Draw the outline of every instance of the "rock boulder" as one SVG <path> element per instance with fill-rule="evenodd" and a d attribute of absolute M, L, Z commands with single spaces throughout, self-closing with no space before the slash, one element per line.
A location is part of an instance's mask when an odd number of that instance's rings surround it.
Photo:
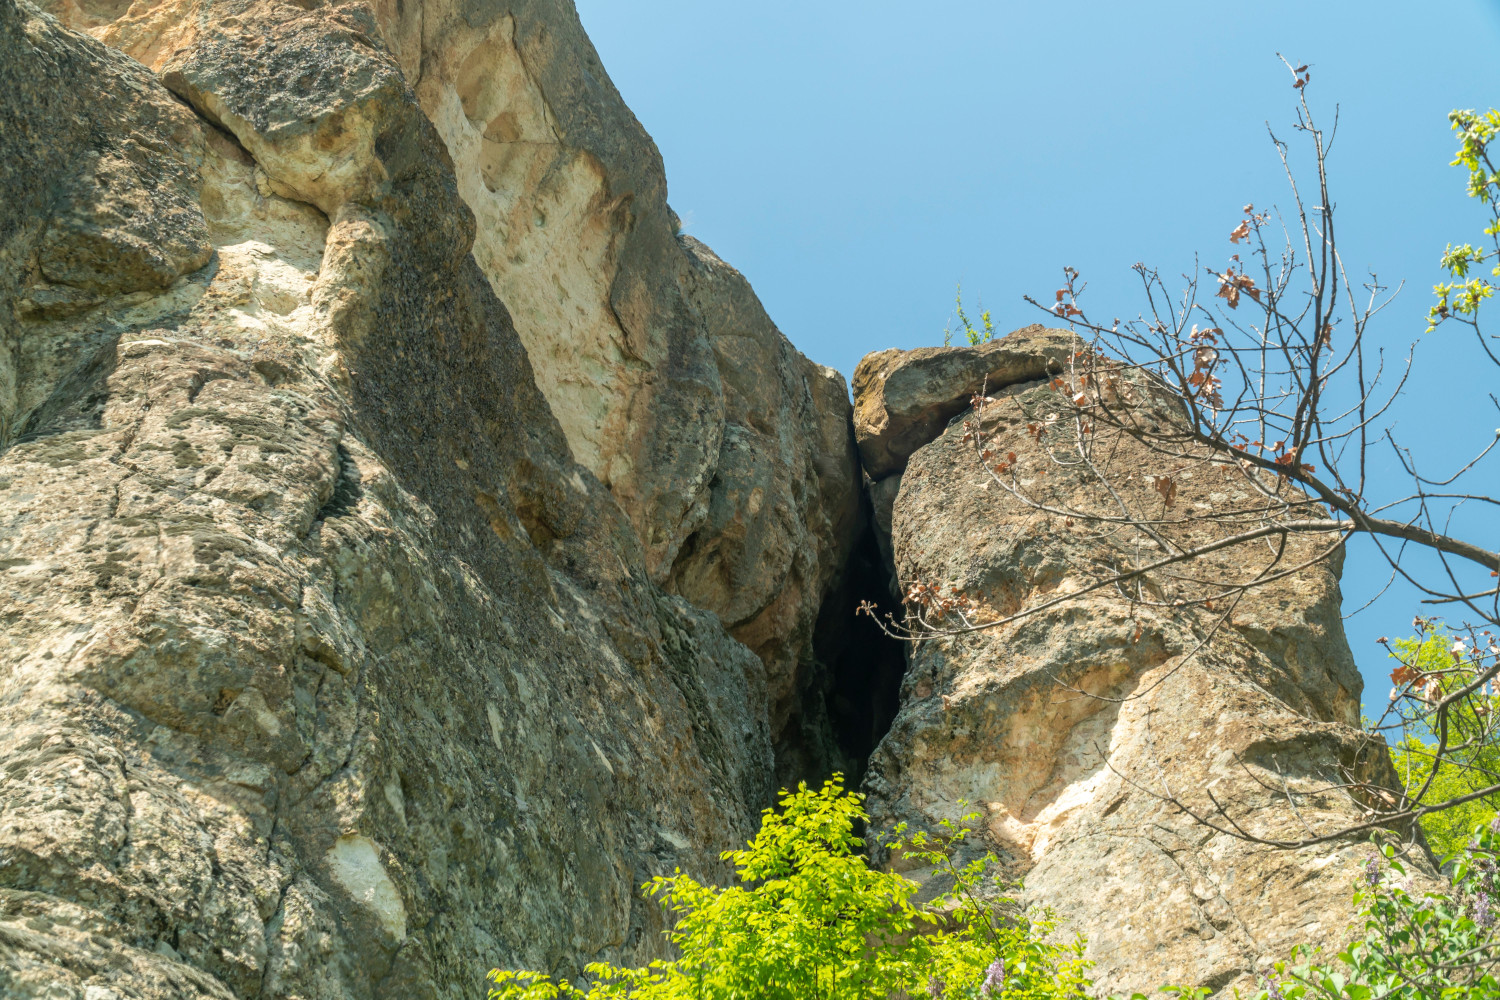
<path fill-rule="evenodd" d="M 1018 487 L 1034 502 L 1106 516 L 1119 511 L 1101 476 L 1135 508 L 1159 510 L 1157 530 L 1172 544 L 1207 541 L 1216 528 L 1212 519 L 1183 517 L 1254 503 L 1233 469 L 1201 463 L 1181 473 L 1129 435 L 1098 429 L 1093 464 L 1051 462 L 1071 455 L 1067 399 L 1041 374 L 1072 350 L 1069 333 L 1028 328 L 980 350 L 885 352 L 861 363 L 860 446 L 866 455 L 912 450 L 889 503 L 890 545 L 900 585 L 956 587 L 973 601 L 976 621 L 1015 620 L 984 630 L 927 638 L 913 645 L 898 718 L 871 760 L 865 783 L 875 823 L 925 826 L 962 816 L 965 801 L 982 813 L 978 845 L 998 851 L 1025 882 L 1026 900 L 1055 908 L 1065 936 L 1083 932 L 1101 993 L 1149 992 L 1162 982 L 1206 986 L 1226 998 L 1296 944 L 1336 942 L 1350 920 L 1349 886 L 1368 849 L 1349 839 L 1298 850 L 1277 850 L 1202 826 L 1170 804 L 1174 796 L 1208 816 L 1210 790 L 1245 829 L 1265 839 L 1287 839 L 1361 820 L 1363 808 L 1349 793 L 1322 790 L 1341 775 L 1383 778 L 1384 745 L 1370 742 L 1357 727 L 1361 684 L 1340 625 L 1339 553 L 1317 562 L 1318 542 L 1293 535 L 1278 567 L 1298 570 L 1207 609 L 1191 600 L 1276 559 L 1265 546 L 1237 545 L 1194 563 L 1187 572 L 1152 574 L 1132 601 L 1119 588 L 1083 589 L 1159 544 L 1129 527 L 1062 517 L 1023 501 L 988 477 L 972 438 L 978 432 L 997 456 L 1015 452 Z M 897 399 L 964 401 L 985 378 L 991 402 L 919 437 L 942 417 L 939 404 L 891 403 L 891 383 L 917 370 L 928 374 Z M 1133 399 L 1141 416 L 1164 423 L 1175 420 L 1173 403 L 1142 380 Z M 1178 475 L 1174 506 L 1153 503 L 1153 475 Z M 869 412 L 917 415 L 877 423 Z M 995 358 L 1004 357 L 1013 375 L 996 374 Z"/>
<path fill-rule="evenodd" d="M 1073 336 L 1036 325 L 986 343 L 966 347 L 920 348 L 908 351 L 893 349 L 865 355 L 852 376 L 855 401 L 854 423 L 864 473 L 877 482 L 903 469 L 913 451 L 935 438 L 953 417 L 969 408 L 974 393 L 1046 377 L 1064 370 L 1076 346 Z"/>

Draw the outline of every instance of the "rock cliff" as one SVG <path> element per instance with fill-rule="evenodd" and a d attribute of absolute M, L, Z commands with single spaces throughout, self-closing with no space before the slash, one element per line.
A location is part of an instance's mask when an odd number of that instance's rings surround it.
<path fill-rule="evenodd" d="M 871 487 L 901 585 L 956 587 L 974 601 L 976 621 L 1003 619 L 1029 608 L 1037 613 L 988 630 L 921 640 L 914 645 L 895 724 L 875 753 L 865 782 L 875 822 L 923 825 L 962 817 L 961 801 L 981 811 L 981 839 L 1025 879 L 1026 899 L 1055 908 L 1067 931 L 1086 934 L 1099 990 L 1126 994 L 1168 982 L 1207 986 L 1227 997 L 1296 944 L 1337 938 L 1349 920 L 1348 888 L 1367 849 L 1345 840 L 1297 851 L 1277 851 L 1201 826 L 1164 799 L 1172 795 L 1211 815 L 1210 791 L 1257 837 L 1297 840 L 1309 829 L 1357 823 L 1363 811 L 1352 795 L 1318 791 L 1341 773 L 1372 773 L 1371 748 L 1358 731 L 1360 680 L 1342 631 L 1337 562 L 1312 562 L 1314 544 L 1293 538 L 1277 566 L 1301 568 L 1247 592 L 1230 614 L 1191 601 L 1269 557 L 1242 543 L 1195 562 L 1190 572 L 1148 579 L 1140 601 L 1113 587 L 1078 594 L 1099 567 L 1126 564 L 1153 541 L 1137 530 L 1055 516 L 988 481 L 971 439 L 982 432 L 987 447 L 1015 463 L 1020 485 L 1049 506 L 1110 516 L 1121 490 L 1140 508 L 1165 460 L 1129 435 L 1100 425 L 1092 464 L 1049 462 L 1048 421 L 1070 410 L 1053 379 L 1083 345 L 1066 331 L 1030 327 L 980 347 L 883 352 L 865 357 L 855 375 L 857 433 L 867 469 L 884 476 Z M 1155 528 L 1172 544 L 1203 543 L 1214 526 L 1181 513 L 1228 509 L 1250 498 L 1220 466 L 1180 473 L 1177 494 Z M 1172 402 L 1142 381 L 1133 406 L 1163 424 L 1175 419 Z M 991 402 L 977 415 L 970 401 L 982 388 Z"/>
<path fill-rule="evenodd" d="M 0 560 L 4 570 L 0 815 L 0 992 L 7 996 L 400 998 L 472 995 L 492 962 L 567 969 L 593 957 L 648 958 L 660 950 L 658 914 L 635 890 L 652 872 L 717 869 L 717 852 L 748 834 L 775 787 L 772 743 L 813 678 L 812 625 L 861 523 L 847 398 L 840 377 L 805 360 L 777 333 L 738 274 L 672 230 L 654 149 L 614 94 L 566 4 L 444 9 L 244 3 L 55 5 L 59 17 L 3 0 L 0 13 Z M 550 147 L 505 132 L 506 117 L 554 131 Z M 576 261 L 594 232 L 608 261 Z M 503 201 L 526 231 L 496 221 Z"/>
<path fill-rule="evenodd" d="M 1310 567 L 1250 601 L 1212 655 L 1186 656 L 1205 625 L 1194 613 L 1146 612 L 1097 594 L 990 633 L 906 647 L 884 641 L 854 606 L 916 581 L 957 583 L 1009 610 L 1069 586 L 1069 566 L 1109 556 L 1108 544 L 1046 523 L 975 488 L 955 420 L 981 387 L 1031 412 L 1049 406 L 1045 376 L 1075 348 L 1069 334 L 1033 328 L 986 346 L 872 354 L 846 384 L 787 343 L 740 275 L 676 226 L 657 150 L 613 89 L 568 0 L 46 0 L 0 0 L 0 988 L 18 998 L 391 1000 L 474 996 L 494 963 L 570 972 L 594 958 L 640 963 L 661 953 L 661 915 L 635 891 L 653 873 L 721 873 L 718 853 L 748 836 L 778 783 L 866 769 L 876 821 L 945 819 L 969 798 L 1032 892 L 1086 934 L 1107 986 L 1153 986 L 1162 976 L 1227 988 L 1296 938 L 1333 933 L 1351 850 L 1277 855 L 1204 834 L 1119 777 L 1168 767 L 1194 787 L 1213 781 L 1263 823 L 1280 814 L 1238 761 L 1299 781 L 1353 757 L 1359 685 L 1338 625 L 1336 567 Z M 1183 485 L 1181 503 L 1225 502 L 1207 482 Z M 1340 816 L 1354 804 L 1328 798 L 1304 807 Z"/>
<path fill-rule="evenodd" d="M 472 256 L 512 318 L 538 386 L 560 424 L 574 457 L 608 488 L 642 540 L 651 580 L 713 612 L 766 662 L 778 733 L 785 729 L 808 678 L 815 616 L 860 530 L 861 507 L 843 376 L 802 357 L 777 330 L 742 277 L 698 241 L 679 235 L 658 151 L 614 89 L 568 0 L 393 0 L 376 0 L 369 32 L 396 80 L 404 77 L 446 148 L 459 196 L 475 218 Z M 48 0 L 47 10 L 147 65 L 208 117 L 246 50 L 251 20 L 303 5 L 195 0 Z M 191 95 L 179 67 L 187 61 L 213 77 L 206 90 Z M 361 169 L 369 151 L 349 148 L 346 169 Z M 222 124 L 248 147 L 235 122 Z"/>

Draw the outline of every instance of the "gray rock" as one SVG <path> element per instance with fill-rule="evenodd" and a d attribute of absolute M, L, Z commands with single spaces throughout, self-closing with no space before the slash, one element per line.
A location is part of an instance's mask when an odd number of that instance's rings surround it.
<path fill-rule="evenodd" d="M 637 963 L 661 953 L 661 913 L 636 887 L 673 867 L 722 878 L 718 852 L 748 835 L 771 796 L 773 771 L 764 667 L 716 618 L 653 584 L 634 525 L 595 476 L 572 461 L 508 314 L 470 254 L 474 228 L 437 134 L 394 70 L 363 9 L 245 4 L 192 26 L 191 45 L 172 45 L 173 83 L 204 115 L 197 119 L 139 67 L 15 0 L 0 0 L 0 72 L 23 83 L 0 91 L 0 163 L 6 166 L 3 287 L 5 415 L 25 428 L 0 455 L 0 733 L 0 993 L 8 997 L 233 997 L 376 998 L 473 996 L 492 964 L 570 971 L 599 956 Z M 138 140 L 164 119 L 200 161 L 193 183 L 213 255 L 203 269 L 66 314 L 18 309 L 44 241 L 48 179 L 70 167 L 76 114 L 108 145 Z M 144 190 L 152 219 L 178 211 L 183 187 Z M 73 81 L 76 101 L 52 94 L 53 81 Z M 34 365 L 42 344 L 72 345 Z"/>
<path fill-rule="evenodd" d="M 850 557 L 856 537 L 865 529 L 846 384 L 839 372 L 810 363 L 775 329 L 745 279 L 696 240 L 683 239 L 694 260 L 683 286 L 714 349 L 722 381 L 725 424 L 718 462 L 703 499 L 702 519 L 678 552 L 666 583 L 669 589 L 718 614 L 735 637 L 755 651 L 766 664 L 774 733 L 793 741 L 801 736 L 786 729 L 808 686 L 816 617 Z"/>
<path fill-rule="evenodd" d="M 576 458 L 607 486 L 641 537 L 651 578 L 715 613 L 764 658 L 777 705 L 786 705 L 817 671 L 809 631 L 858 533 L 858 465 L 847 431 L 851 407 L 839 376 L 799 355 L 765 314 L 744 279 L 697 242 L 679 235 L 658 149 L 619 96 L 567 0 L 376 0 L 368 6 L 322 7 L 330 30 L 382 44 L 393 58 L 377 68 L 330 59 L 304 65 L 301 86 L 329 86 L 370 99 L 409 80 L 451 159 L 459 195 L 476 219 L 474 260 L 509 309 L 535 376 Z M 393 155 L 434 156 L 396 134 L 376 139 L 359 116 L 306 117 L 310 98 L 300 91 L 268 95 L 257 77 L 236 78 L 240 45 L 259 46 L 234 25 L 247 0 L 224 0 L 213 7 L 226 32 L 202 32 L 197 0 L 161 0 L 129 7 L 112 0 L 49 0 L 49 10 L 147 64 L 215 122 L 249 98 L 258 117 L 235 129 L 278 137 L 275 149 L 244 140 L 272 175 L 301 177 L 298 191 L 281 191 L 332 213 L 342 187 L 379 187 Z M 323 152 L 342 151 L 327 177 L 315 174 Z M 213 82 L 206 99 L 192 97 L 199 77 Z M 281 50 L 271 61 L 298 61 L 304 54 Z"/>
<path fill-rule="evenodd" d="M 164 288 L 180 275 L 206 265 L 212 251 L 198 199 L 201 140 L 196 120 L 156 86 L 140 65 L 118 54 L 60 35 L 30 38 L 32 58 L 0 68 L 5 86 L 30 107 L 5 123 L 11 142 L 28 153 L 0 166 L 0 249 L 15 275 L 21 258 L 29 255 L 23 309 L 46 312 L 73 311 L 116 294 Z M 113 109 L 133 126 L 122 129 L 92 97 L 97 87 L 117 90 Z M 11 23 L 9 45 L 18 45 L 19 24 Z M 29 173 L 39 161 L 48 164 L 40 177 Z"/>

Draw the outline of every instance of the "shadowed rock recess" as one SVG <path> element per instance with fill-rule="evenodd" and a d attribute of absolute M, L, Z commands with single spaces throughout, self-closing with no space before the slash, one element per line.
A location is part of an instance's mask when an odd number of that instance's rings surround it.
<path fill-rule="evenodd" d="M 1037 379 L 1072 343 L 1047 330 L 981 348 L 872 355 L 857 374 L 857 415 L 841 376 L 802 357 L 777 330 L 742 276 L 677 227 L 656 148 L 617 95 L 567 0 L 375 0 L 374 4 L 221 0 L 0 0 L 0 997 L 90 1000 L 415 1000 L 477 996 L 492 964 L 574 973 L 592 959 L 641 964 L 663 953 L 661 912 L 637 887 L 673 867 L 722 879 L 719 853 L 748 837 L 779 785 L 840 770 L 867 781 L 878 820 L 943 818 L 963 796 L 988 804 L 994 841 L 1031 869 L 1032 891 L 1079 922 L 1109 983 L 1164 970 L 1223 986 L 1299 928 L 1332 927 L 1348 852 L 1272 857 L 1206 839 L 1119 788 L 1089 755 L 1096 741 L 1132 765 L 1150 712 L 1171 720 L 1166 746 L 1210 768 L 1222 750 L 1273 744 L 1290 760 L 1322 761 L 1339 747 L 1359 700 L 1330 572 L 1309 570 L 1248 618 L 1233 652 L 1184 672 L 1148 705 L 1057 704 L 1045 672 L 1129 691 L 1179 655 L 1192 624 L 1151 618 L 1140 643 L 1121 639 L 1137 622 L 1103 599 L 991 636 L 908 651 L 852 612 L 866 599 L 896 610 L 894 582 L 946 574 L 1024 601 L 1059 574 L 1077 544 L 1004 514 L 996 531 L 973 535 L 948 423 L 978 386 Z"/>

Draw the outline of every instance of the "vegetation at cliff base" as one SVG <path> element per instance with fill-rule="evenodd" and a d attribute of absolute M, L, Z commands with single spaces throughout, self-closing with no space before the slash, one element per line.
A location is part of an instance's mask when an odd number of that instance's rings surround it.
<path fill-rule="evenodd" d="M 1004 995 L 1008 1000 L 1082 1000 L 1089 984 L 1080 940 L 1064 947 L 1046 940 L 1054 926 L 1041 915 L 1026 913 L 1001 894 L 990 857 L 960 865 L 951 859 L 966 830 L 951 822 L 940 835 L 919 834 L 886 845 L 895 857 L 930 868 L 950 889 L 922 905 L 913 902 L 920 885 L 900 874 L 870 866 L 854 831 L 867 820 L 860 795 L 846 791 L 837 775 L 820 789 L 783 791 L 779 810 L 765 810 L 760 830 L 745 849 L 723 854 L 734 865 L 738 884 L 726 887 L 703 884 L 680 871 L 647 883 L 644 889 L 676 918 L 668 937 L 679 957 L 634 970 L 597 962 L 586 969 L 593 981 L 581 986 L 536 972 L 493 970 L 490 1000 L 741 1000 L 856 1000 L 914 995 L 970 1000 Z"/>
<path fill-rule="evenodd" d="M 1439 891 L 1420 888 L 1420 874 L 1413 880 L 1391 844 L 1383 846 L 1367 860 L 1353 898 L 1359 916 L 1352 941 L 1332 956 L 1316 948 L 1295 948 L 1289 962 L 1277 962 L 1254 1000 L 1492 1000 L 1500 995 L 1500 968 L 1495 927 L 1500 898 L 1500 822 L 1498 817 L 1489 828 L 1479 827 L 1465 849 L 1451 861 L 1451 882 Z"/>

